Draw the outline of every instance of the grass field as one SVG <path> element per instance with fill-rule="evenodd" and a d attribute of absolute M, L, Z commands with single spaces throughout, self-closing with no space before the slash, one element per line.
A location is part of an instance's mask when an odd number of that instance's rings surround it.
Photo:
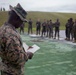
<path fill-rule="evenodd" d="M 76 75 L 76 57 L 75 59 L 76 55 L 76 46 L 60 42 L 51 40 L 40 39 L 42 42 L 37 42 L 35 41 L 39 39 L 36 38 L 31 38 L 27 35 L 21 35 L 23 42 L 25 42 L 29 45 L 32 46 L 30 45 L 37 44 L 40 48 L 41 49 L 37 51 L 34 55 L 31 61 L 30 59 L 27 63 L 26 61 L 25 70 L 25 75 Z"/>
<path fill-rule="evenodd" d="M 28 13 L 27 18 L 27 19 L 31 18 L 33 22 L 33 30 L 35 30 L 35 25 L 38 18 L 40 18 L 40 19 L 42 23 L 44 19 L 49 20 L 51 19 L 54 23 L 58 17 L 60 19 L 60 23 L 61 23 L 60 29 L 65 29 L 65 25 L 68 19 L 72 17 L 74 19 L 76 19 L 76 13 L 64 13 L 50 12 L 34 12 L 30 11 L 32 12 L 26 12 Z M 8 17 L 7 18 L 8 14 L 7 12 L 0 12 L 0 26 L 6 21 Z M 25 23 L 25 31 L 27 31 L 27 25 L 29 24 Z"/>

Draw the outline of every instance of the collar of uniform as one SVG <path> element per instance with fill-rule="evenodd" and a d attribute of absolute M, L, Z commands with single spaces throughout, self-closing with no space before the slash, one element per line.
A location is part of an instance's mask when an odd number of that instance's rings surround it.
<path fill-rule="evenodd" d="M 16 28 L 11 24 L 7 22 L 6 21 L 4 25 L 10 26 L 12 29 L 16 31 Z"/>

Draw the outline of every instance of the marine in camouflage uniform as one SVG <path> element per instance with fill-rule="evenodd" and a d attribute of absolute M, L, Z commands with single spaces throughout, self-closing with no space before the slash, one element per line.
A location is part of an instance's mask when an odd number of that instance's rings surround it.
<path fill-rule="evenodd" d="M 24 34 L 24 30 L 25 24 L 24 22 L 20 27 L 20 35 L 22 31 L 23 35 Z"/>
<path fill-rule="evenodd" d="M 45 18 L 44 21 L 42 24 L 42 32 L 41 37 L 45 36 L 46 32 L 46 28 L 47 24 Z"/>
<path fill-rule="evenodd" d="M 57 21 L 55 23 L 55 38 L 53 39 L 56 39 L 56 34 L 58 36 L 58 40 L 60 36 L 59 35 L 59 31 L 60 23 L 58 18 Z"/>
<path fill-rule="evenodd" d="M 73 28 L 74 40 L 73 42 L 76 43 L 76 18 L 73 26 Z"/>
<path fill-rule="evenodd" d="M 41 27 L 41 23 L 39 19 L 38 19 L 36 23 L 36 35 L 40 34 L 38 35 L 40 35 Z"/>
<path fill-rule="evenodd" d="M 49 38 L 53 38 L 53 25 L 52 20 L 50 20 L 49 27 Z"/>
<path fill-rule="evenodd" d="M 27 21 L 22 17 L 22 15 L 25 16 L 26 14 L 26 13 L 22 8 L 19 3 L 17 6 L 18 7 L 12 8 L 14 7 L 10 6 L 11 10 L 11 12 L 10 12 L 8 21 L 0 28 L 0 56 L 2 60 L 0 63 L 1 67 L 0 65 L 1 75 L 24 75 L 24 66 L 26 62 L 28 59 L 28 58 L 31 59 L 32 55 L 33 54 L 28 52 L 26 53 L 23 47 L 22 40 L 21 41 L 20 35 L 16 30 L 17 27 L 18 29 L 23 22 L 23 21 Z M 24 11 L 21 13 L 25 13 L 21 15 L 22 14 L 18 13 L 18 11 Z M 17 9 L 19 10 L 16 10 Z"/>
<path fill-rule="evenodd" d="M 69 41 L 70 29 L 70 25 L 69 18 L 67 22 L 65 25 L 65 32 L 66 38 L 64 39 Z"/>
<path fill-rule="evenodd" d="M 28 34 L 32 33 L 31 34 L 33 33 L 32 29 L 32 25 L 33 23 L 31 19 L 31 17 L 28 22 Z"/>
<path fill-rule="evenodd" d="M 24 49 L 23 48 L 20 36 L 19 34 L 13 26 L 7 23 L 5 23 L 0 29 L 1 33 L 0 31 L 0 48 L 1 52 L 0 57 L 2 58 L 2 62 L 6 65 L 4 66 L 7 66 L 7 68 L 4 68 L 4 72 L 6 72 L 13 75 L 23 75 L 21 71 L 22 71 L 23 68 L 25 63 L 28 59 L 28 58 Z"/>
<path fill-rule="evenodd" d="M 73 38 L 73 33 L 72 28 L 73 30 L 73 25 L 74 23 L 72 18 L 70 18 L 69 21 L 69 40 L 71 40 L 72 42 Z"/>

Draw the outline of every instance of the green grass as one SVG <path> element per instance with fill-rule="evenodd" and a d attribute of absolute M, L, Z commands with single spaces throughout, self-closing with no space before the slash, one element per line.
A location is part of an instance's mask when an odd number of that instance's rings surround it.
<path fill-rule="evenodd" d="M 8 16 L 7 18 L 8 14 L 7 12 L 0 11 L 0 26 L 4 24 L 6 22 L 4 21 L 8 21 L 7 20 Z"/>
<path fill-rule="evenodd" d="M 76 64 L 76 59 L 75 61 L 76 53 L 76 47 L 72 45 L 59 42 L 51 41 L 50 39 L 48 40 L 40 39 L 44 42 L 34 42 L 31 40 L 37 40 L 37 38 L 31 38 L 26 35 L 21 35 L 22 38 L 24 42 L 28 43 L 27 44 L 31 46 L 31 45 L 36 44 L 40 47 L 40 51 L 39 49 L 34 55 L 32 59 L 33 60 L 28 60 L 28 62 L 26 62 L 25 67 L 25 75 L 76 75 L 76 66 L 75 68 Z"/>
<path fill-rule="evenodd" d="M 61 23 L 60 29 L 65 29 L 65 25 L 68 19 L 72 17 L 75 21 L 76 17 L 76 13 L 64 13 L 50 12 L 34 12 L 30 11 L 32 12 L 28 12 L 27 19 L 31 18 L 33 22 L 33 28 L 35 28 L 36 22 L 39 17 L 42 23 L 44 19 L 49 20 L 51 19 L 54 23 L 58 17 L 60 19 L 60 23 Z M 6 12 L 0 12 L 0 26 L 6 21 L 8 17 L 8 13 Z M 25 28 L 27 28 L 28 24 L 26 22 L 25 24 Z"/>

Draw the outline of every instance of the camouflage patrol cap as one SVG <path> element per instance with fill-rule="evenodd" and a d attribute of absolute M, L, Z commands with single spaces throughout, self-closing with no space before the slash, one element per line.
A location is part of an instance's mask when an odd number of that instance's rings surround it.
<path fill-rule="evenodd" d="M 27 12 L 23 9 L 19 3 L 18 2 L 17 6 L 13 7 L 11 5 L 9 6 L 11 10 L 12 10 L 19 16 L 21 20 L 27 22 L 26 18 Z"/>

